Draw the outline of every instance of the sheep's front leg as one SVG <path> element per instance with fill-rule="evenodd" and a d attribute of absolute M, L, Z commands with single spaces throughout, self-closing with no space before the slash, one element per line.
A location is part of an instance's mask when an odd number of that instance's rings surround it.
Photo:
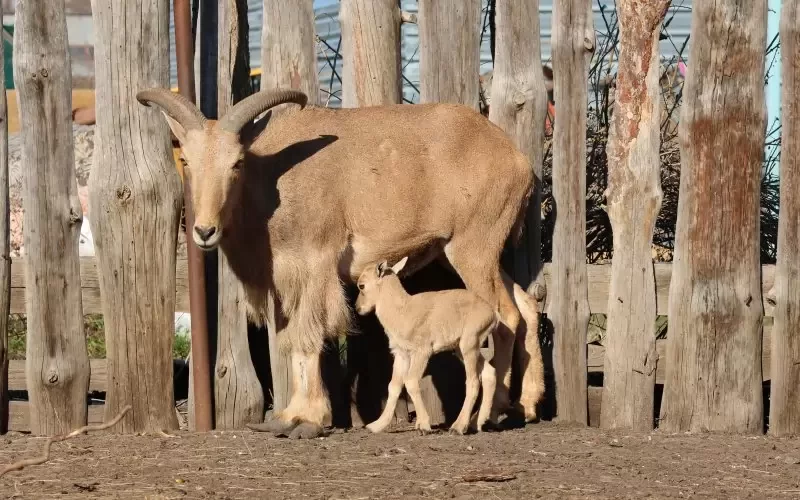
<path fill-rule="evenodd" d="M 291 396 L 288 406 L 284 410 L 275 412 L 273 418 L 261 424 L 247 424 L 252 430 L 269 432 L 279 435 L 284 435 L 294 439 L 300 438 L 307 439 L 318 437 L 324 433 L 323 424 L 331 412 L 329 401 L 322 380 L 320 365 L 320 354 L 314 353 L 310 354 L 297 351 L 291 351 Z"/>
<path fill-rule="evenodd" d="M 395 350 L 393 353 L 394 356 L 392 377 L 388 387 L 388 395 L 386 404 L 379 418 L 365 427 L 373 433 L 382 432 L 391 422 L 403 386 L 403 382 L 409 367 L 409 358 L 406 352 Z"/>
<path fill-rule="evenodd" d="M 424 434 L 425 433 L 431 432 L 430 419 L 423 402 L 419 383 L 427 366 L 429 354 L 417 353 L 411 354 L 409 368 L 404 383 L 407 391 L 414 405 L 416 414 L 416 419 L 415 428 Z"/>

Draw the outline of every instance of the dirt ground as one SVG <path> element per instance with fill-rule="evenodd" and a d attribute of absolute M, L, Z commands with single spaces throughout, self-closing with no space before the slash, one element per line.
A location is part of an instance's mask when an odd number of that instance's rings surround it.
<path fill-rule="evenodd" d="M 800 441 L 759 436 L 631 434 L 543 422 L 518 430 L 458 436 L 443 433 L 421 436 L 411 429 L 394 429 L 389 433 L 373 436 L 363 429 L 335 432 L 326 437 L 308 441 L 295 441 L 249 431 L 201 433 L 177 432 L 174 437 L 95 434 L 53 445 L 50 462 L 10 473 L 0 479 L 0 498 L 311 498 L 318 499 L 459 498 L 467 499 L 548 498 L 800 498 Z M 0 465 L 39 454 L 44 440 L 18 433 L 0 437 Z"/>

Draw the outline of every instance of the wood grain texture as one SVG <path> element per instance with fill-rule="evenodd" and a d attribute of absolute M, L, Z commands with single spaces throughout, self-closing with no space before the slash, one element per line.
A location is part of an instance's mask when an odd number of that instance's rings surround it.
<path fill-rule="evenodd" d="M 438 102 L 459 103 L 479 110 L 480 19 L 481 0 L 420 0 L 418 13 L 419 45 L 420 103 Z M 431 374 L 443 372 L 443 367 L 454 365 L 455 353 L 445 352 L 429 362 L 428 374 L 420 381 L 422 397 L 432 425 L 446 423 L 445 409 L 442 400 L 446 395 L 440 394 L 436 387 L 442 385 L 445 381 L 435 380 Z"/>
<path fill-rule="evenodd" d="M 8 110 L 6 93 L 2 92 L 0 96 L 0 434 L 5 434 L 9 428 L 8 364 L 9 360 L 8 343 L 8 321 L 11 298 L 10 217 L 8 142 Z M 0 52 L 0 67 L 4 67 L 4 58 L 5 50 Z M 0 79 L 3 83 L 3 88 L 7 87 L 4 74 Z M 2 6 L 0 6 L 0 19 L 3 14 Z"/>
<path fill-rule="evenodd" d="M 297 89 L 307 93 L 309 104 L 319 104 L 319 90 L 316 60 L 315 23 L 313 0 L 299 0 L 292 2 L 264 0 L 261 57 L 262 64 L 261 89 L 288 88 Z M 270 309 L 268 322 L 270 362 L 272 377 L 273 409 L 277 411 L 286 408 L 290 397 L 291 368 L 288 357 L 279 351 L 277 338 L 285 322 L 285 318 L 279 318 L 281 308 L 277 306 L 277 297 L 272 293 L 269 299 Z M 273 117 L 283 112 L 290 104 L 285 104 L 272 108 Z"/>
<path fill-rule="evenodd" d="M 742 433 L 763 432 L 762 368 L 761 363 L 762 292 L 759 271 L 760 184 L 765 132 L 764 65 L 766 46 L 767 0 L 720 0 L 693 4 L 690 63 L 686 81 L 679 132 L 682 161 L 673 271 L 670 293 L 667 369 L 660 425 L 669 432 L 724 431 Z"/>
<path fill-rule="evenodd" d="M 145 0 L 139 3 L 120 0 L 94 0 L 93 19 L 97 41 L 96 79 L 97 83 L 96 100 L 98 109 L 94 160 L 99 167 L 92 169 L 89 185 L 90 204 L 93 208 L 91 222 L 98 267 L 98 283 L 102 293 L 102 306 L 106 334 L 109 380 L 105 411 L 109 420 L 127 405 L 133 406 L 120 423 L 122 433 L 176 429 L 178 425 L 174 409 L 171 350 L 174 333 L 176 251 L 180 212 L 183 201 L 180 179 L 174 165 L 169 133 L 166 123 L 158 110 L 140 105 L 135 96 L 139 90 L 152 87 L 168 87 L 168 44 L 169 0 Z"/>
<path fill-rule="evenodd" d="M 797 410 L 800 406 L 800 135 L 800 51 L 800 0 L 785 0 L 781 6 L 780 35 L 782 66 L 782 135 L 780 172 L 781 180 L 777 260 L 777 269 L 775 283 L 776 304 L 775 311 L 775 324 L 772 337 L 772 377 L 770 404 L 770 434 L 781 436 L 800 434 L 800 414 Z"/>
<path fill-rule="evenodd" d="M 14 77 L 19 103 L 24 173 L 24 232 L 26 260 L 27 308 L 27 340 L 26 355 L 30 408 L 31 432 L 38 435 L 63 433 L 86 424 L 87 415 L 86 394 L 89 381 L 89 364 L 82 321 L 78 240 L 82 218 L 74 169 L 74 157 L 70 99 L 71 77 L 64 2 L 17 2 L 14 41 Z"/>
<path fill-rule="evenodd" d="M 559 105 L 559 119 L 555 121 L 553 140 L 553 193 L 556 215 L 553 237 L 553 269 L 551 282 L 548 286 L 548 296 L 553 298 L 547 305 L 547 315 L 553 330 L 553 362 L 555 377 L 556 416 L 561 421 L 587 424 L 586 338 L 589 314 L 585 240 L 586 228 L 585 198 L 586 192 L 586 121 L 588 97 L 588 65 L 595 43 L 590 0 L 556 0 L 554 4 L 552 44 L 554 79 L 554 99 Z"/>
<path fill-rule="evenodd" d="M 620 34 L 619 72 L 617 78 L 616 95 L 608 143 L 608 186 L 606 193 L 608 212 L 613 231 L 614 248 L 608 310 L 606 345 L 607 367 L 604 378 L 604 400 L 600 425 L 604 428 L 623 428 L 646 431 L 653 428 L 654 389 L 657 354 L 655 347 L 656 291 L 651 245 L 653 232 L 663 196 L 660 181 L 659 38 L 661 24 L 671 0 L 620 0 L 617 5 Z"/>
<path fill-rule="evenodd" d="M 400 64 L 400 11 L 395 0 L 341 0 L 339 18 L 341 27 L 342 45 L 342 107 L 370 106 L 385 104 L 396 104 L 401 102 L 401 88 L 402 82 Z"/>
<path fill-rule="evenodd" d="M 246 423 L 257 423 L 263 421 L 264 409 L 264 394 L 251 359 L 248 336 L 248 325 L 242 285 L 228 264 L 223 252 L 218 252 L 219 264 L 219 275 L 217 344 L 214 383 L 215 429 L 230 429 L 243 428 Z M 218 116 L 223 117 L 233 105 L 251 93 L 249 82 L 249 53 L 246 41 L 247 25 L 247 0 L 225 0 L 219 3 L 218 72 Z"/>
<path fill-rule="evenodd" d="M 539 13 L 539 0 L 507 0 L 498 3 L 496 9 L 495 55 L 491 88 L 492 103 L 488 118 L 506 132 L 514 141 L 516 146 L 528 157 L 535 176 L 535 185 L 528 207 L 523 236 L 519 247 L 515 252 L 514 265 L 510 274 L 515 281 L 526 288 L 539 276 L 541 269 L 540 258 L 541 248 L 541 188 L 545 116 L 547 109 L 547 96 L 544 77 L 542 72 Z"/>
<path fill-rule="evenodd" d="M 479 110 L 480 24 L 481 18 L 481 0 L 419 0 L 418 24 L 419 28 L 419 46 L 420 102 L 447 102 L 464 104 Z"/>
<path fill-rule="evenodd" d="M 342 40 L 342 106 L 348 108 L 401 103 L 400 11 L 396 0 L 342 0 L 339 15 Z M 388 340 L 379 322 L 373 318 L 366 318 L 354 315 L 355 329 L 361 334 L 348 336 L 347 343 L 347 383 L 351 396 L 351 420 L 353 426 L 358 427 L 375 420 L 383 410 L 388 392 L 388 387 L 393 359 L 388 348 Z M 408 422 L 407 401 L 405 391 L 398 401 L 395 412 L 397 420 Z"/>

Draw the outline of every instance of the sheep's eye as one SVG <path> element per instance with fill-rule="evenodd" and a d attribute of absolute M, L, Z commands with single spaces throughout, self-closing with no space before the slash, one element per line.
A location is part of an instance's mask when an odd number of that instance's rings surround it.
<path fill-rule="evenodd" d="M 358 284 L 359 291 L 360 290 L 364 290 L 364 284 Z"/>

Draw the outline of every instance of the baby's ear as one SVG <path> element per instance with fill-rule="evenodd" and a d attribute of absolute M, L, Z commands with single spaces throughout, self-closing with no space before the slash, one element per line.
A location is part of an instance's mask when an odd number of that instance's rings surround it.
<path fill-rule="evenodd" d="M 407 263 L 408 259 L 408 256 L 405 256 L 390 269 L 396 274 L 399 275 L 399 272 L 404 268 Z"/>

